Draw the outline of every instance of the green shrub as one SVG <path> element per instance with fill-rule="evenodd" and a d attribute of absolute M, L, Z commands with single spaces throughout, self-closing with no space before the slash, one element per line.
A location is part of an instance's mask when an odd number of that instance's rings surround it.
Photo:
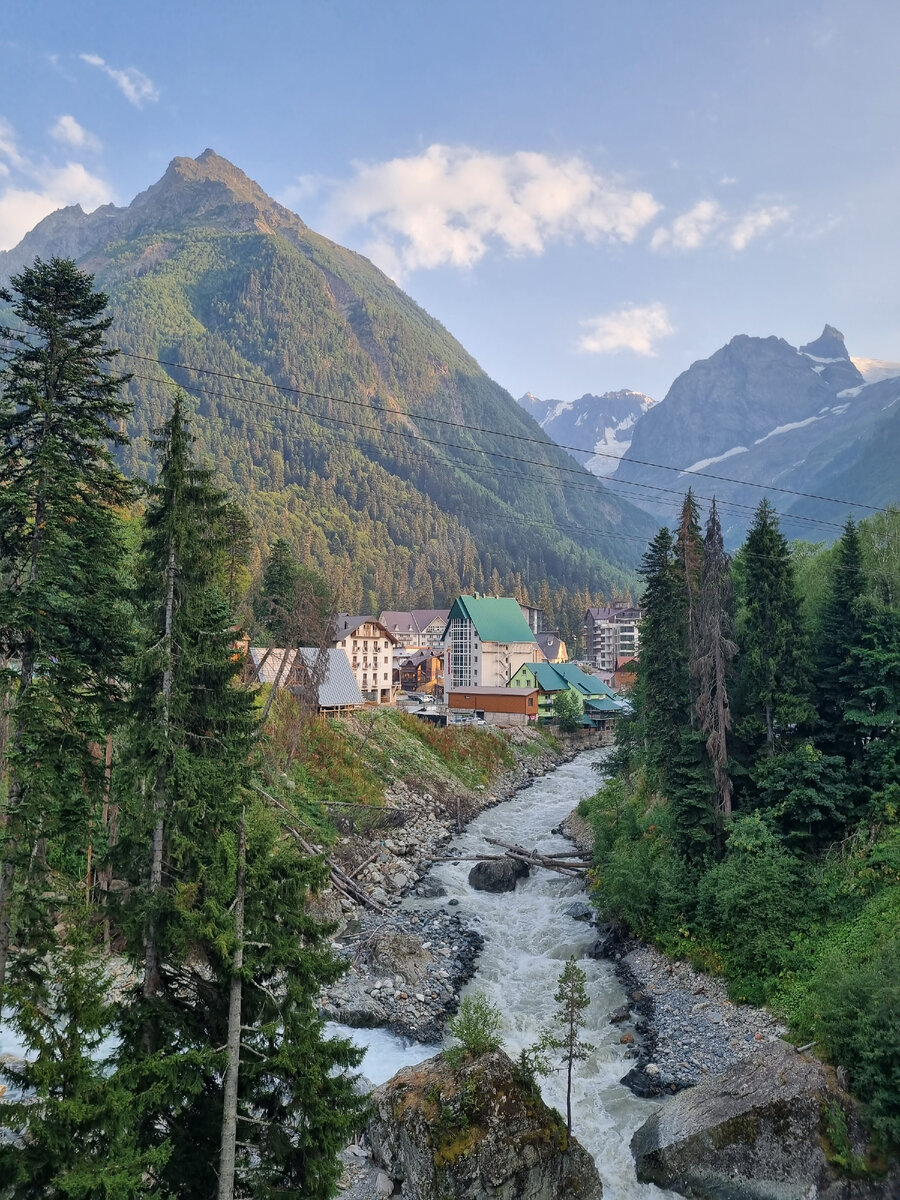
<path fill-rule="evenodd" d="M 492 1004 L 483 993 L 475 992 L 467 995 L 462 999 L 458 1012 L 447 1024 L 452 1035 L 462 1043 L 462 1048 L 472 1054 L 478 1056 L 500 1049 L 502 1045 L 500 1034 L 502 1016 L 499 1008 Z"/>
<path fill-rule="evenodd" d="M 791 966 L 795 958 L 793 947 L 796 933 L 810 916 L 810 893 L 803 864 L 784 849 L 777 837 L 757 814 L 735 819 L 728 841 L 729 856 L 706 872 L 698 887 L 698 918 L 701 930 L 720 952 L 725 974 L 734 997 L 755 1004 L 765 1003 L 775 986 L 776 977 Z"/>
<path fill-rule="evenodd" d="M 825 962 L 813 981 L 807 1001 L 816 1035 L 827 1055 L 846 1068 L 853 1093 L 863 1099 L 871 1128 L 882 1144 L 900 1147 L 900 935 L 874 953 L 869 962 L 849 968 L 838 956 Z"/>

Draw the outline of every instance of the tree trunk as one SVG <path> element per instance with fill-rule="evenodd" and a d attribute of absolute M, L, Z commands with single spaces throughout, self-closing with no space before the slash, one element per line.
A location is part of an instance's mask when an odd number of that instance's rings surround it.
<path fill-rule="evenodd" d="M 166 598 L 164 624 L 164 636 L 166 647 L 166 662 L 163 673 L 161 693 L 162 697 L 162 721 L 164 742 L 168 742 L 171 695 L 174 675 L 173 664 L 173 635 L 176 564 L 175 544 L 173 537 L 170 542 L 166 574 Z M 161 888 L 164 841 L 164 827 L 168 757 L 168 748 L 163 751 L 162 763 L 157 772 L 154 799 L 155 822 L 152 843 L 149 885 L 152 905 L 156 892 Z M 156 995 L 160 986 L 160 968 L 155 919 L 151 909 L 145 933 L 145 961 L 143 995 L 147 1000 Z"/>
<path fill-rule="evenodd" d="M 246 885 L 246 828 L 245 811 L 242 811 L 239 829 L 237 879 L 235 909 L 235 942 L 230 989 L 227 1040 L 227 1066 L 224 1084 L 222 1125 L 220 1151 L 218 1200 L 233 1200 L 236 1146 L 238 1086 L 239 1080 L 241 1023 L 244 916 Z"/>

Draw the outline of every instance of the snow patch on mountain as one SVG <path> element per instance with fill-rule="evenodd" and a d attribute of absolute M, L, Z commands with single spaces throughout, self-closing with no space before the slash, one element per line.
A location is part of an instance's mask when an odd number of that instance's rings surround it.
<path fill-rule="evenodd" d="M 853 357 L 851 361 L 864 378 L 867 383 L 879 382 L 886 379 L 900 376 L 900 362 L 871 358 L 861 358 Z"/>
<path fill-rule="evenodd" d="M 748 447 L 740 445 L 732 448 L 722 454 L 697 461 L 690 466 L 682 470 L 680 474 L 687 474 L 701 471 L 710 466 L 734 456 L 748 451 Z"/>
<path fill-rule="evenodd" d="M 788 423 L 778 426 L 762 437 L 755 440 L 753 445 L 758 445 L 768 440 L 773 437 L 810 425 L 822 419 L 824 414 L 807 418 L 800 421 Z M 826 411 L 837 411 L 834 408 Z M 850 406 L 843 406 L 843 410 Z"/>

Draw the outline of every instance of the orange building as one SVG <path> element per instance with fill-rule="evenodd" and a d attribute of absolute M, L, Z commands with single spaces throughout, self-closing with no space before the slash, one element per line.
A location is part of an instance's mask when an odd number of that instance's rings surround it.
<path fill-rule="evenodd" d="M 448 707 L 451 714 L 469 714 L 488 723 L 503 726 L 524 725 L 536 722 L 538 714 L 538 689 L 479 686 L 472 686 L 467 688 L 451 690 L 448 695 Z"/>

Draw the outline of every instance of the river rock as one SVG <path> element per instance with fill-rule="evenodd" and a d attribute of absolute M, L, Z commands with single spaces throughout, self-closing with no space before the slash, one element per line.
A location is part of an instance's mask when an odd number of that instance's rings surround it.
<path fill-rule="evenodd" d="M 528 877 L 530 869 L 526 862 L 509 857 L 477 863 L 468 874 L 468 882 L 473 889 L 493 893 L 500 893 L 514 890 L 519 879 Z"/>
<path fill-rule="evenodd" d="M 424 948 L 420 939 L 410 934 L 391 929 L 372 938 L 369 949 L 369 963 L 372 971 L 402 977 L 401 982 L 408 984 L 418 984 L 427 976 L 429 965 L 435 960 L 429 950 Z"/>
<path fill-rule="evenodd" d="M 889 1195 L 867 1180 L 860 1191 L 828 1162 L 826 1114 L 832 1104 L 845 1111 L 857 1150 L 865 1147 L 851 1101 L 835 1084 L 832 1073 L 817 1060 L 800 1055 L 784 1044 L 771 1044 L 747 1061 L 736 1064 L 715 1078 L 672 1096 L 634 1135 L 631 1142 L 638 1178 L 701 1200 L 844 1200 Z"/>
<path fill-rule="evenodd" d="M 402 1070 L 372 1094 L 375 1112 L 368 1131 L 374 1159 L 393 1181 L 403 1182 L 403 1195 L 411 1200 L 559 1200 L 563 1197 L 598 1200 L 602 1197 L 601 1183 L 591 1156 L 566 1131 L 563 1119 L 532 1090 L 518 1082 L 515 1065 L 501 1050 L 476 1058 L 469 1057 L 455 1070 L 442 1055 Z"/>
<path fill-rule="evenodd" d="M 594 908 L 588 903 L 577 899 L 565 908 L 564 915 L 578 921 L 590 921 L 594 914 Z"/>

